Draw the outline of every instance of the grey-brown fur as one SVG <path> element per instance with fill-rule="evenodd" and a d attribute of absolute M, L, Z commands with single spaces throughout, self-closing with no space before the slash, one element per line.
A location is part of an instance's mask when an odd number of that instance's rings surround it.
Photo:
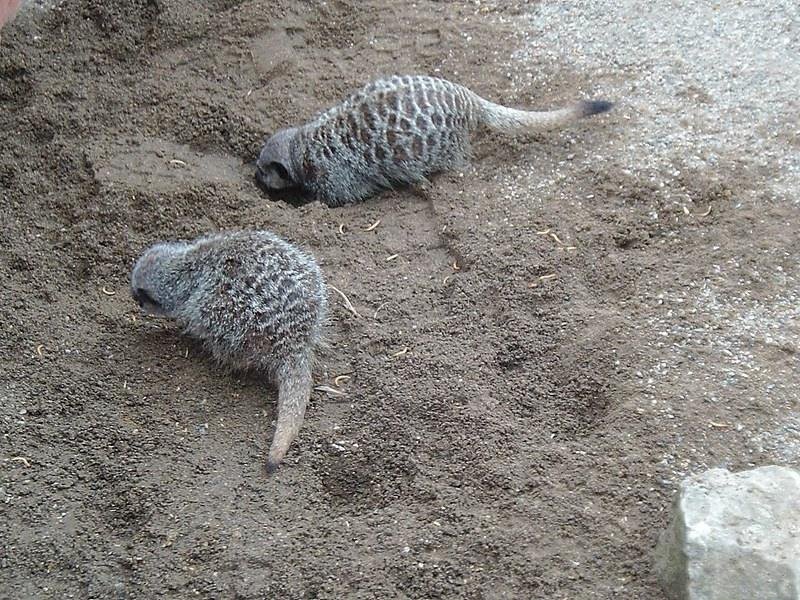
<path fill-rule="evenodd" d="M 278 386 L 278 410 L 277 425 L 267 463 L 269 470 L 275 470 L 301 427 L 312 388 L 312 366 L 315 348 L 320 343 L 327 310 L 326 286 L 319 268 L 312 256 L 267 231 L 240 231 L 210 235 L 190 242 L 158 243 L 146 250 L 136 263 L 131 276 L 131 294 L 147 313 L 174 319 L 188 335 L 200 339 L 219 362 L 237 369 L 253 369 L 266 373 Z"/>
<path fill-rule="evenodd" d="M 561 126 L 582 117 L 607 111 L 612 107 L 609 102 L 580 102 L 564 109 L 545 112 L 522 111 L 497 105 L 482 98 L 465 87 L 442 79 L 423 76 L 397 76 L 373 82 L 303 126 L 281 130 L 267 140 L 257 161 L 257 179 L 269 189 L 301 187 L 329 206 L 339 206 L 360 201 L 382 190 L 396 186 L 423 182 L 428 174 L 460 167 L 466 163 L 469 155 L 470 132 L 483 125 L 497 131 L 515 133 L 538 131 Z"/>

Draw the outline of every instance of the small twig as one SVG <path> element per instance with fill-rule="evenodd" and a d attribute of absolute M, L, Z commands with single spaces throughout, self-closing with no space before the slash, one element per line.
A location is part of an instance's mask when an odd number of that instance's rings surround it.
<path fill-rule="evenodd" d="M 545 275 L 539 276 L 538 281 L 530 282 L 528 285 L 529 288 L 534 288 L 539 286 L 541 282 L 556 278 L 558 274 L 547 274 Z"/>
<path fill-rule="evenodd" d="M 398 358 L 408 353 L 409 352 L 409 348 L 408 347 L 404 347 L 403 349 L 395 353 L 391 354 L 391 358 Z"/>
<path fill-rule="evenodd" d="M 564 242 L 554 233 L 552 231 L 549 235 L 559 244 L 564 246 Z"/>
<path fill-rule="evenodd" d="M 342 375 L 336 376 L 333 381 L 335 386 L 340 387 L 341 383 L 341 382 L 345 382 L 350 380 L 351 376 L 350 375 L 346 375 Z"/>
<path fill-rule="evenodd" d="M 685 214 L 689 216 L 693 216 L 706 217 L 710 214 L 712 209 L 712 205 L 709 205 L 707 210 L 703 213 L 692 213 L 684 204 L 682 207 Z"/>
<path fill-rule="evenodd" d="M 8 459 L 10 461 L 23 462 L 26 467 L 30 467 L 30 462 L 25 458 L 21 456 L 15 456 L 17 457 L 12 457 Z"/>
<path fill-rule="evenodd" d="M 391 261 L 397 258 L 398 258 L 399 254 L 393 254 L 389 256 L 384 260 L 387 262 Z"/>
<path fill-rule="evenodd" d="M 344 301 L 344 305 L 346 309 L 350 311 L 354 316 L 358 318 L 362 318 L 361 316 L 354 307 L 347 296 L 340 290 L 334 286 L 330 284 L 327 286 L 340 295 Z"/>
<path fill-rule="evenodd" d="M 106 287 L 102 287 L 101 290 L 103 294 L 110 296 L 112 296 L 116 294 L 116 292 L 112 290 L 108 290 Z"/>
<path fill-rule="evenodd" d="M 39 356 L 43 356 L 43 351 L 44 345 L 41 344 L 36 347 L 36 352 Z"/>
<path fill-rule="evenodd" d="M 372 231 L 378 227 L 380 225 L 381 221 L 379 218 L 378 220 L 364 230 L 364 231 L 368 232 Z"/>
<path fill-rule="evenodd" d="M 187 166 L 187 163 L 181 160 L 177 159 L 172 159 L 168 162 L 171 164 L 182 166 Z"/>
<path fill-rule="evenodd" d="M 538 235 L 546 235 L 550 234 L 551 230 L 551 229 L 548 228 L 548 229 L 540 231 L 538 231 L 534 232 Z"/>
<path fill-rule="evenodd" d="M 326 385 L 320 385 L 314 387 L 315 390 L 327 393 L 336 396 L 342 396 L 346 395 L 346 392 L 331 387 Z"/>
<path fill-rule="evenodd" d="M 377 316 L 379 312 L 380 311 L 389 304 L 389 302 L 385 302 L 379 306 L 375 311 L 373 317 L 373 319 L 377 319 Z"/>

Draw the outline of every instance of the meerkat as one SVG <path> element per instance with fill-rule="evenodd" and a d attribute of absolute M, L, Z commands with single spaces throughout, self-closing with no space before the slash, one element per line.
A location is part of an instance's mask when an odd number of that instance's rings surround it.
<path fill-rule="evenodd" d="M 186 242 L 158 243 L 147 249 L 137 261 L 131 273 L 131 294 L 146 314 L 174 319 L 188 335 L 200 340 L 219 363 L 238 369 L 262 371 L 278 386 L 277 424 L 267 461 L 267 469 L 270 473 L 276 469 L 300 430 L 312 389 L 312 367 L 315 349 L 320 345 L 327 311 L 326 287 L 320 269 L 312 256 L 267 231 L 238 231 L 211 235 Z"/>
<path fill-rule="evenodd" d="M 482 125 L 492 130 L 510 134 L 536 132 L 563 126 L 580 118 L 608 111 L 613 105 L 605 101 L 583 101 L 559 110 L 536 112 L 513 109 L 490 102 L 461 85 L 443 79 L 425 76 L 395 76 L 370 83 L 338 105 L 320 114 L 305 125 L 280 130 L 266 141 L 257 160 L 256 179 L 266 188 L 275 190 L 298 187 L 329 206 L 340 206 L 361 201 L 383 190 L 402 185 L 425 183 L 427 175 L 466 166 L 469 154 L 470 133 Z"/>

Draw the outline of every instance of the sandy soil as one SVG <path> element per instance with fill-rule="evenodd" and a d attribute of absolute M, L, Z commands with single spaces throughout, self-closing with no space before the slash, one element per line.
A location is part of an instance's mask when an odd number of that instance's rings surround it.
<path fill-rule="evenodd" d="M 67 0 L 51 10 L 32 5 L 0 33 L 0 332 L 0 596 L 4 598 L 662 598 L 651 571 L 651 553 L 680 477 L 705 467 L 800 463 L 798 216 L 797 63 L 797 7 L 776 1 L 752 7 L 645 10 L 635 2 L 558 3 L 496 2 L 289 1 Z M 265 227 L 314 250 L 330 282 L 349 296 L 361 317 L 346 310 L 336 298 L 319 385 L 347 373 L 342 396 L 315 395 L 304 428 L 279 473 L 269 479 L 262 469 L 272 431 L 275 392 L 258 378 L 229 376 L 167 323 L 142 318 L 127 292 L 127 277 L 134 258 L 148 243 L 237 227 Z M 266 198 L 254 185 L 251 165 L 266 133 L 306 119 L 373 77 L 396 72 L 441 74 L 505 105 L 550 107 L 581 97 L 615 99 L 617 111 L 560 132 L 523 140 L 481 135 L 470 170 L 438 176 L 428 191 L 400 190 L 343 210 Z"/>

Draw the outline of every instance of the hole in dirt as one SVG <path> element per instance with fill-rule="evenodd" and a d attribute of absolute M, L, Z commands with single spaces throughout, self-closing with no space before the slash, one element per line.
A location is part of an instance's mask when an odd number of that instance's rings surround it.
<path fill-rule="evenodd" d="M 550 431 L 554 439 L 573 440 L 589 435 L 599 428 L 611 405 L 604 382 L 592 379 L 576 376 L 561 382 L 541 382 L 532 388 L 532 393 L 520 399 L 514 410 L 537 422 L 540 429 Z"/>
<path fill-rule="evenodd" d="M 266 187 L 258 178 L 254 173 L 253 179 L 257 188 L 261 191 L 263 195 L 273 202 L 282 202 L 296 208 L 301 207 L 314 201 L 313 195 L 302 191 L 298 188 L 294 188 L 283 190 L 274 190 Z"/>
<path fill-rule="evenodd" d="M 502 365 L 511 390 L 520 390 L 509 398 L 511 410 L 519 417 L 535 422 L 538 430 L 550 434 L 554 440 L 574 440 L 590 435 L 600 427 L 612 404 L 611 384 L 617 377 L 609 357 L 610 352 L 602 349 L 576 348 L 572 345 L 559 348 L 544 348 L 542 352 L 534 352 L 534 348 L 517 346 L 512 343 L 497 355 L 498 365 Z"/>
<path fill-rule="evenodd" d="M 33 97 L 33 85 L 27 68 L 12 65 L 0 68 L 0 102 L 10 107 L 20 108 L 28 104 Z"/>
<path fill-rule="evenodd" d="M 208 3 L 209 8 L 211 8 L 214 13 L 219 13 L 224 12 L 237 7 L 242 4 L 243 4 L 244 0 L 217 0 Z"/>
<path fill-rule="evenodd" d="M 388 454 L 392 449 L 384 447 L 378 452 L 368 455 L 354 456 L 346 454 L 332 455 L 325 465 L 325 471 L 321 478 L 332 507 L 343 506 L 371 509 L 383 507 L 395 502 L 398 496 L 402 494 L 402 489 L 410 485 L 416 477 L 417 469 L 406 457 Z"/>
<path fill-rule="evenodd" d="M 508 370 L 516 369 L 524 365 L 528 360 L 530 356 L 530 350 L 519 342 L 512 341 L 499 350 L 495 356 L 496 363 L 501 369 Z"/>
<path fill-rule="evenodd" d="M 616 247 L 622 250 L 635 249 L 642 248 L 648 246 L 654 238 L 653 232 L 640 228 L 629 226 L 621 225 L 617 231 L 612 233 L 612 238 Z"/>

